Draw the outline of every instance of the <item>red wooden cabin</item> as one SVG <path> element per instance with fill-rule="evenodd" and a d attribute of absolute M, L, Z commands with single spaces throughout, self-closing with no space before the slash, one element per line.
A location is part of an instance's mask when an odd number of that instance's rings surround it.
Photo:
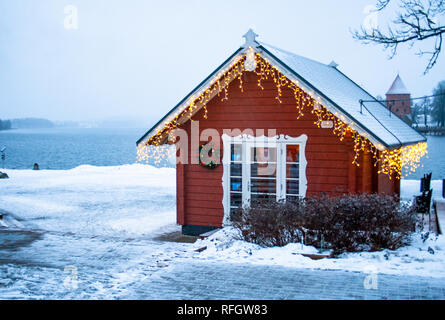
<path fill-rule="evenodd" d="M 175 129 L 183 130 L 178 141 L 187 142 L 188 151 L 180 150 L 180 159 L 176 166 L 177 172 L 177 222 L 183 226 L 183 233 L 195 235 L 231 223 L 229 218 L 231 209 L 247 204 L 253 199 L 262 198 L 291 201 L 297 197 L 309 196 L 324 192 L 334 195 L 343 193 L 374 192 L 400 195 L 400 159 L 396 151 L 406 147 L 421 145 L 426 139 L 392 113 L 382 104 L 338 70 L 335 62 L 327 65 L 299 56 L 257 41 L 254 33 L 250 30 L 245 36 L 247 42 L 187 96 L 137 142 L 139 147 L 156 146 L 172 143 L 171 134 Z M 206 154 L 217 158 L 205 166 L 199 158 L 200 145 L 205 145 L 211 139 L 213 148 L 206 149 Z M 213 162 L 221 163 L 213 168 Z"/>

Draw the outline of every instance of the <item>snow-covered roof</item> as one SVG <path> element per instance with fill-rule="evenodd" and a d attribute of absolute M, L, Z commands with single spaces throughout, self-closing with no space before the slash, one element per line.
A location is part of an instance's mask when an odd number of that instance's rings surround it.
<path fill-rule="evenodd" d="M 401 78 L 398 73 L 390 88 L 386 94 L 410 94 L 410 93 L 404 84 Z"/>
<path fill-rule="evenodd" d="M 425 137 L 412 128 L 362 88 L 336 68 L 336 64 L 327 65 L 295 54 L 264 43 L 253 40 L 255 44 L 254 49 L 258 52 L 282 73 L 287 77 L 298 84 L 302 89 L 315 95 L 327 109 L 371 141 L 379 150 L 390 149 L 427 140 Z M 207 85 L 208 80 L 225 68 L 236 55 L 243 54 L 247 49 L 245 45 L 240 48 L 210 75 L 143 136 L 138 140 L 137 144 L 147 140 L 156 133 L 160 126 L 167 121 L 176 113 L 180 112 L 190 97 L 196 96 L 197 92 Z"/>
<path fill-rule="evenodd" d="M 264 43 L 260 42 L 260 49 L 262 49 L 278 62 L 290 69 L 291 73 L 297 78 L 322 96 L 332 108 L 325 106 L 329 109 L 336 109 L 341 114 L 352 121 L 382 143 L 387 148 L 393 148 L 398 146 L 412 144 L 421 141 L 426 141 L 425 137 L 412 128 L 396 115 L 388 110 L 383 104 L 379 102 L 371 95 L 336 68 L 295 54 Z M 359 101 L 365 101 L 362 109 Z M 375 100 L 375 102 L 365 102 L 371 100 Z"/>

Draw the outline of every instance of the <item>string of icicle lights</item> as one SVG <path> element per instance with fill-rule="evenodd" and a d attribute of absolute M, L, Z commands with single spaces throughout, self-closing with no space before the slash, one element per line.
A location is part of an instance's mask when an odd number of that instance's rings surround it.
<path fill-rule="evenodd" d="M 276 100 L 281 103 L 283 90 L 287 88 L 292 91 L 296 104 L 296 118 L 299 119 L 304 116 L 305 112 L 310 112 L 318 118 L 314 123 L 319 129 L 324 121 L 332 121 L 333 125 L 332 132 L 339 137 L 340 141 L 350 137 L 353 142 L 354 157 L 352 163 L 360 167 L 359 158 L 361 153 L 370 152 L 374 161 L 374 166 L 379 166 L 379 172 L 398 179 L 409 174 L 415 171 L 420 165 L 421 158 L 427 154 L 427 143 L 423 142 L 390 150 L 386 149 L 380 152 L 372 143 L 344 121 L 341 116 L 335 115 L 322 105 L 321 102 L 305 91 L 294 82 L 290 80 L 258 53 L 255 53 L 256 68 L 253 72 L 258 76 L 257 84 L 259 88 L 264 89 L 262 85 L 265 80 L 272 79 L 277 89 Z M 229 85 L 237 77 L 239 81 L 239 89 L 243 92 L 242 74 L 247 71 L 244 66 L 246 55 L 243 55 L 226 70 L 220 73 L 208 88 L 204 90 L 196 97 L 192 97 L 184 109 L 176 114 L 173 119 L 168 121 L 144 144 L 138 146 L 138 161 L 153 162 L 158 165 L 166 163 L 175 151 L 170 145 L 163 144 L 166 136 L 172 130 L 179 127 L 185 119 L 193 121 L 192 117 L 199 107 L 204 109 L 203 119 L 208 119 L 207 103 L 217 95 L 223 101 L 229 99 L 228 93 Z"/>

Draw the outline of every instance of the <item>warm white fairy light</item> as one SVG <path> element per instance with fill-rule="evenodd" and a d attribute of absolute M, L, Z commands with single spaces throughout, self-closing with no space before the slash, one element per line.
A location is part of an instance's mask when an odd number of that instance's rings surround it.
<path fill-rule="evenodd" d="M 174 155 L 176 150 L 174 145 L 164 144 L 166 145 L 159 145 L 157 146 L 140 144 L 137 148 L 137 162 L 144 162 L 147 164 L 154 164 L 157 166 L 169 166 L 173 155 Z"/>
<path fill-rule="evenodd" d="M 427 146 L 425 142 L 390 150 L 386 149 L 380 144 L 374 145 L 368 138 L 368 134 L 357 131 L 355 122 L 350 122 L 336 111 L 333 113 L 323 106 L 320 96 L 315 97 L 314 91 L 306 92 L 299 86 L 299 82 L 290 80 L 258 52 L 254 56 L 255 68 L 252 67 L 252 56 L 254 49 L 249 47 L 244 55 L 237 57 L 232 64 L 213 78 L 211 84 L 206 88 L 202 89 L 198 95 L 190 98 L 182 111 L 175 113 L 174 117 L 166 121 L 156 129 L 156 133 L 150 137 L 146 143 L 138 146 L 138 161 L 147 161 L 152 158 L 154 162 L 163 162 L 171 156 L 171 148 L 160 148 L 169 132 L 181 125 L 180 121 L 184 116 L 193 121 L 192 117 L 199 107 L 204 109 L 203 119 L 208 119 L 207 103 L 216 95 L 220 96 L 221 101 L 228 100 L 228 94 L 229 84 L 235 79 L 239 79 L 239 89 L 243 92 L 242 74 L 250 69 L 258 76 L 257 84 L 259 88 L 264 89 L 262 85 L 263 81 L 270 79 L 276 84 L 277 91 L 276 100 L 282 104 L 283 89 L 290 89 L 295 99 L 296 115 L 297 119 L 304 116 L 304 109 L 315 115 L 318 119 L 313 123 L 319 128 L 324 121 L 332 121 L 333 125 L 332 131 L 342 141 L 346 138 L 351 138 L 354 152 L 353 164 L 359 166 L 359 159 L 361 152 L 370 152 L 375 160 L 374 165 L 379 165 L 379 173 L 386 174 L 390 177 L 401 178 L 403 168 L 413 173 L 420 164 L 420 160 L 427 152 Z M 151 144 L 152 148 L 146 146 Z"/>

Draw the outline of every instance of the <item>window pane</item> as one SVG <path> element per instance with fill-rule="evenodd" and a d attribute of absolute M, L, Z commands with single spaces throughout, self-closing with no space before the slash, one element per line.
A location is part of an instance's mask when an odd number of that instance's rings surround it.
<path fill-rule="evenodd" d="M 230 187 L 231 191 L 237 191 L 241 192 L 242 190 L 242 185 L 241 178 L 231 178 L 231 180 Z"/>
<path fill-rule="evenodd" d="M 286 178 L 299 178 L 299 165 L 295 163 L 293 164 L 287 164 L 286 167 Z"/>
<path fill-rule="evenodd" d="M 276 151 L 276 147 L 255 147 L 251 149 L 251 158 L 253 162 L 276 162 L 276 155 L 277 155 Z"/>
<path fill-rule="evenodd" d="M 299 160 L 299 145 L 287 145 L 286 148 L 286 162 L 298 162 Z"/>
<path fill-rule="evenodd" d="M 276 195 L 274 194 L 258 194 L 252 193 L 251 195 L 251 199 L 252 201 L 263 200 L 268 200 L 275 201 L 276 199 Z"/>
<path fill-rule="evenodd" d="M 233 207 L 241 207 L 242 199 L 242 194 L 240 193 L 235 193 L 231 192 L 230 195 L 230 206 Z"/>
<path fill-rule="evenodd" d="M 251 179 L 251 192 L 273 193 L 277 192 L 276 191 L 276 180 L 274 179 Z"/>
<path fill-rule="evenodd" d="M 258 164 L 259 163 L 255 163 L 251 164 L 251 176 L 254 177 L 275 177 L 276 175 L 276 163 L 264 163 Z"/>
<path fill-rule="evenodd" d="M 291 194 L 298 195 L 299 193 L 299 181 L 297 180 L 287 180 L 286 183 L 286 194 Z"/>
<path fill-rule="evenodd" d="M 231 161 L 242 161 L 242 145 L 240 144 L 232 144 L 231 147 Z"/>
<path fill-rule="evenodd" d="M 233 176 L 242 176 L 242 165 L 240 164 L 236 164 L 232 163 L 230 166 L 230 175 Z"/>

